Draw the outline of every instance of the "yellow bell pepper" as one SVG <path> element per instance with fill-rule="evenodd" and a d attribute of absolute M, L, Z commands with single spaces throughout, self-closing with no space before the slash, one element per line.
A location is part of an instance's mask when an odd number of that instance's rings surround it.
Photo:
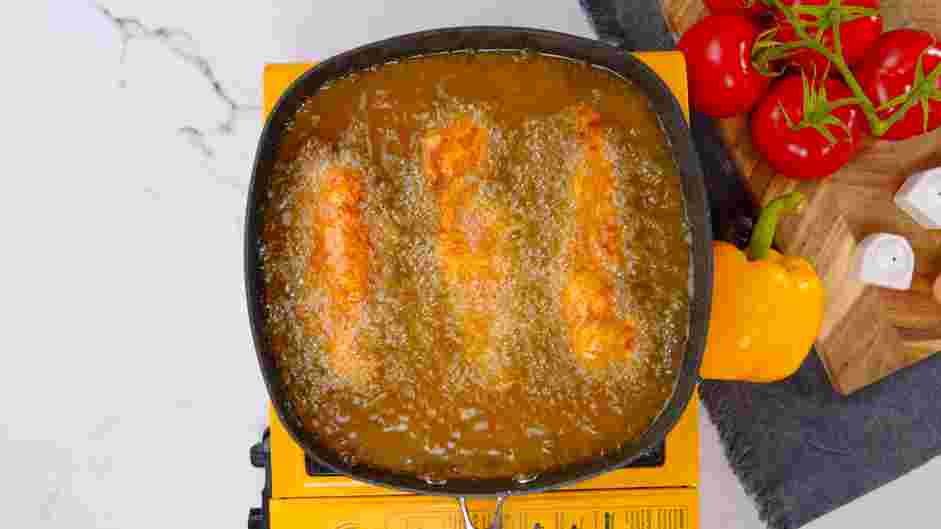
<path fill-rule="evenodd" d="M 770 248 L 779 216 L 783 213 L 801 208 L 805 199 L 800 193 L 792 192 L 776 198 L 762 211 L 751 238 L 748 256 L 727 242 L 714 242 L 714 280 L 710 327 L 701 372 L 702 378 L 759 382 L 772 382 L 788 377 L 800 367 L 820 331 L 824 307 L 824 288 L 812 265 L 801 257 L 783 255 Z"/>

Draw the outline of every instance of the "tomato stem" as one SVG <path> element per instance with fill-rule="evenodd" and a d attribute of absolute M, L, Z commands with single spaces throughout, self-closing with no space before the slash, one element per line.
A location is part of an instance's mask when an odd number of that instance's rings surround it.
<path fill-rule="evenodd" d="M 860 105 L 860 100 L 855 97 L 850 97 L 848 98 L 841 99 L 829 103 L 829 107 L 831 110 L 845 106 L 854 105 Z"/>
<path fill-rule="evenodd" d="M 838 70 L 845 81 L 853 93 L 855 97 L 859 99 L 859 103 L 865 114 L 873 132 L 877 136 L 881 136 L 888 128 L 882 121 L 877 112 L 873 103 L 866 94 L 844 59 L 840 32 L 841 20 L 841 15 L 839 11 L 835 11 L 831 13 L 834 23 L 832 27 L 833 34 L 834 50 L 833 57 L 829 58 Z"/>
<path fill-rule="evenodd" d="M 921 100 L 917 97 L 908 97 L 902 105 L 902 106 L 895 110 L 887 119 L 880 122 L 881 130 L 879 135 L 883 134 L 892 126 L 899 121 L 904 118 L 908 111 L 917 104 Z"/>
<path fill-rule="evenodd" d="M 779 196 L 769 202 L 762 210 L 752 233 L 748 250 L 749 260 L 761 260 L 767 257 L 772 244 L 780 216 L 790 212 L 799 212 L 805 204 L 805 198 L 802 193 L 794 191 Z"/>
<path fill-rule="evenodd" d="M 874 105 L 866 94 L 849 67 L 843 57 L 840 33 L 840 25 L 842 21 L 842 15 L 839 9 L 832 9 L 829 13 L 833 36 L 834 50 L 832 51 L 815 38 L 809 35 L 805 28 L 805 22 L 790 8 L 784 5 L 781 0 L 769 0 L 775 9 L 779 10 L 793 27 L 803 47 L 811 49 L 821 54 L 836 68 L 857 100 L 856 102 L 862 109 L 869 123 L 873 135 L 882 136 L 890 126 L 880 118 Z M 840 0 L 832 0 L 831 6 L 840 7 Z"/>

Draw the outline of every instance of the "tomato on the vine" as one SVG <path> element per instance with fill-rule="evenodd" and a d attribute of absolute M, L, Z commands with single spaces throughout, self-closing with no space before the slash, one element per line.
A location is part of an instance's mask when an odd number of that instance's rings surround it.
<path fill-rule="evenodd" d="M 752 49 L 761 29 L 745 15 L 710 15 L 695 24 L 681 37 L 678 46 L 687 60 L 691 102 L 695 108 L 708 115 L 715 117 L 725 117 L 748 112 L 766 92 L 771 79 L 756 70 L 751 61 Z"/>
<path fill-rule="evenodd" d="M 898 29 L 884 34 L 877 42 L 864 61 L 853 71 L 865 93 L 877 109 L 881 119 L 885 120 L 899 110 L 906 98 L 913 96 L 919 98 L 899 121 L 895 123 L 880 137 L 884 139 L 897 140 L 909 138 L 941 127 L 941 46 L 929 32 L 910 29 Z"/>
<path fill-rule="evenodd" d="M 840 10 L 842 21 L 839 28 L 840 40 L 843 56 L 848 65 L 852 65 L 863 59 L 868 51 L 879 38 L 883 29 L 883 19 L 879 12 L 879 0 L 842 0 L 841 5 L 837 7 L 830 7 L 830 0 L 782 0 L 783 4 L 796 11 L 800 20 L 805 22 L 805 29 L 810 36 L 819 38 L 827 49 L 834 51 L 834 36 L 831 17 L 833 10 Z M 802 48 L 793 52 L 785 62 L 799 67 L 806 75 L 821 77 L 831 70 L 829 61 L 820 53 L 812 49 Z M 801 40 L 793 26 L 779 10 L 776 14 L 777 30 L 774 39 L 785 44 Z M 822 27 L 822 35 L 818 35 Z"/>
<path fill-rule="evenodd" d="M 820 179 L 833 173 L 850 161 L 858 153 L 865 126 L 865 119 L 862 109 L 856 104 L 844 104 L 852 98 L 852 93 L 842 81 L 830 78 L 816 81 L 797 75 L 778 81 L 752 115 L 751 128 L 753 143 L 774 170 L 788 177 L 800 179 Z"/>

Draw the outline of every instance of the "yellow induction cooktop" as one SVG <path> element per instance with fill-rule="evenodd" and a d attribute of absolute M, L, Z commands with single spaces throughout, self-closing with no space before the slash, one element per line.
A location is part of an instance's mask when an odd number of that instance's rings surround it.
<path fill-rule="evenodd" d="M 684 414 L 661 448 L 630 467 L 617 470 L 575 486 L 545 493 L 510 497 L 503 510 L 505 529 L 696 529 L 698 525 L 698 490 L 699 462 L 698 397 L 694 396 Z M 271 410 L 269 431 L 262 442 L 252 448 L 252 464 L 265 468 L 267 478 L 260 508 L 252 509 L 249 518 L 249 529 L 461 529 L 465 525 L 454 498 L 417 495 L 361 483 L 342 476 L 330 475 L 310 461 L 282 427 L 275 413 Z M 679 52 L 652 52 L 634 54 L 660 75 L 676 96 L 688 118 L 688 100 L 685 62 Z M 266 115 L 289 84 L 311 67 L 312 63 L 268 64 L 264 71 L 264 104 Z M 495 501 L 470 500 L 469 505 L 477 528 L 489 526 Z"/>

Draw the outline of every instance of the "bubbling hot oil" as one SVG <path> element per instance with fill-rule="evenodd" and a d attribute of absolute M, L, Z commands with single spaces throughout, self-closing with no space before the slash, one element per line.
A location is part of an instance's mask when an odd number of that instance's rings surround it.
<path fill-rule="evenodd" d="M 456 477 L 503 477 L 536 473 L 612 451 L 644 432 L 672 394 L 687 337 L 689 248 L 679 176 L 663 132 L 643 93 L 628 81 L 581 63 L 531 53 L 470 52 L 417 58 L 378 67 L 333 82 L 305 103 L 284 139 L 264 212 L 262 251 L 271 345 L 290 396 L 288 403 L 327 446 L 354 463 L 441 479 Z M 465 356 L 461 303 L 442 276 L 438 255 L 442 211 L 422 167 L 422 139 L 428 132 L 467 117 L 487 130 L 488 177 L 479 183 L 478 199 L 502 211 L 509 258 L 501 261 L 500 301 L 488 327 L 488 352 L 483 362 L 470 362 Z M 615 200 L 625 265 L 612 271 L 617 317 L 630 319 L 636 327 L 632 348 L 606 368 L 589 369 L 574 357 L 559 301 L 569 272 L 574 206 L 568 184 L 581 156 L 568 110 L 582 103 L 602 115 L 606 152 L 615 173 Z M 332 164 L 359 168 L 365 182 L 361 210 L 369 241 L 367 304 L 357 340 L 363 357 L 375 359 L 376 372 L 353 381 L 328 369 L 328 345 L 319 333 L 296 318 L 298 304 L 324 304 L 324 286 L 304 277 L 307 264 L 318 243 L 315 221 L 306 214 L 303 202 L 317 184 L 311 173 Z"/>

